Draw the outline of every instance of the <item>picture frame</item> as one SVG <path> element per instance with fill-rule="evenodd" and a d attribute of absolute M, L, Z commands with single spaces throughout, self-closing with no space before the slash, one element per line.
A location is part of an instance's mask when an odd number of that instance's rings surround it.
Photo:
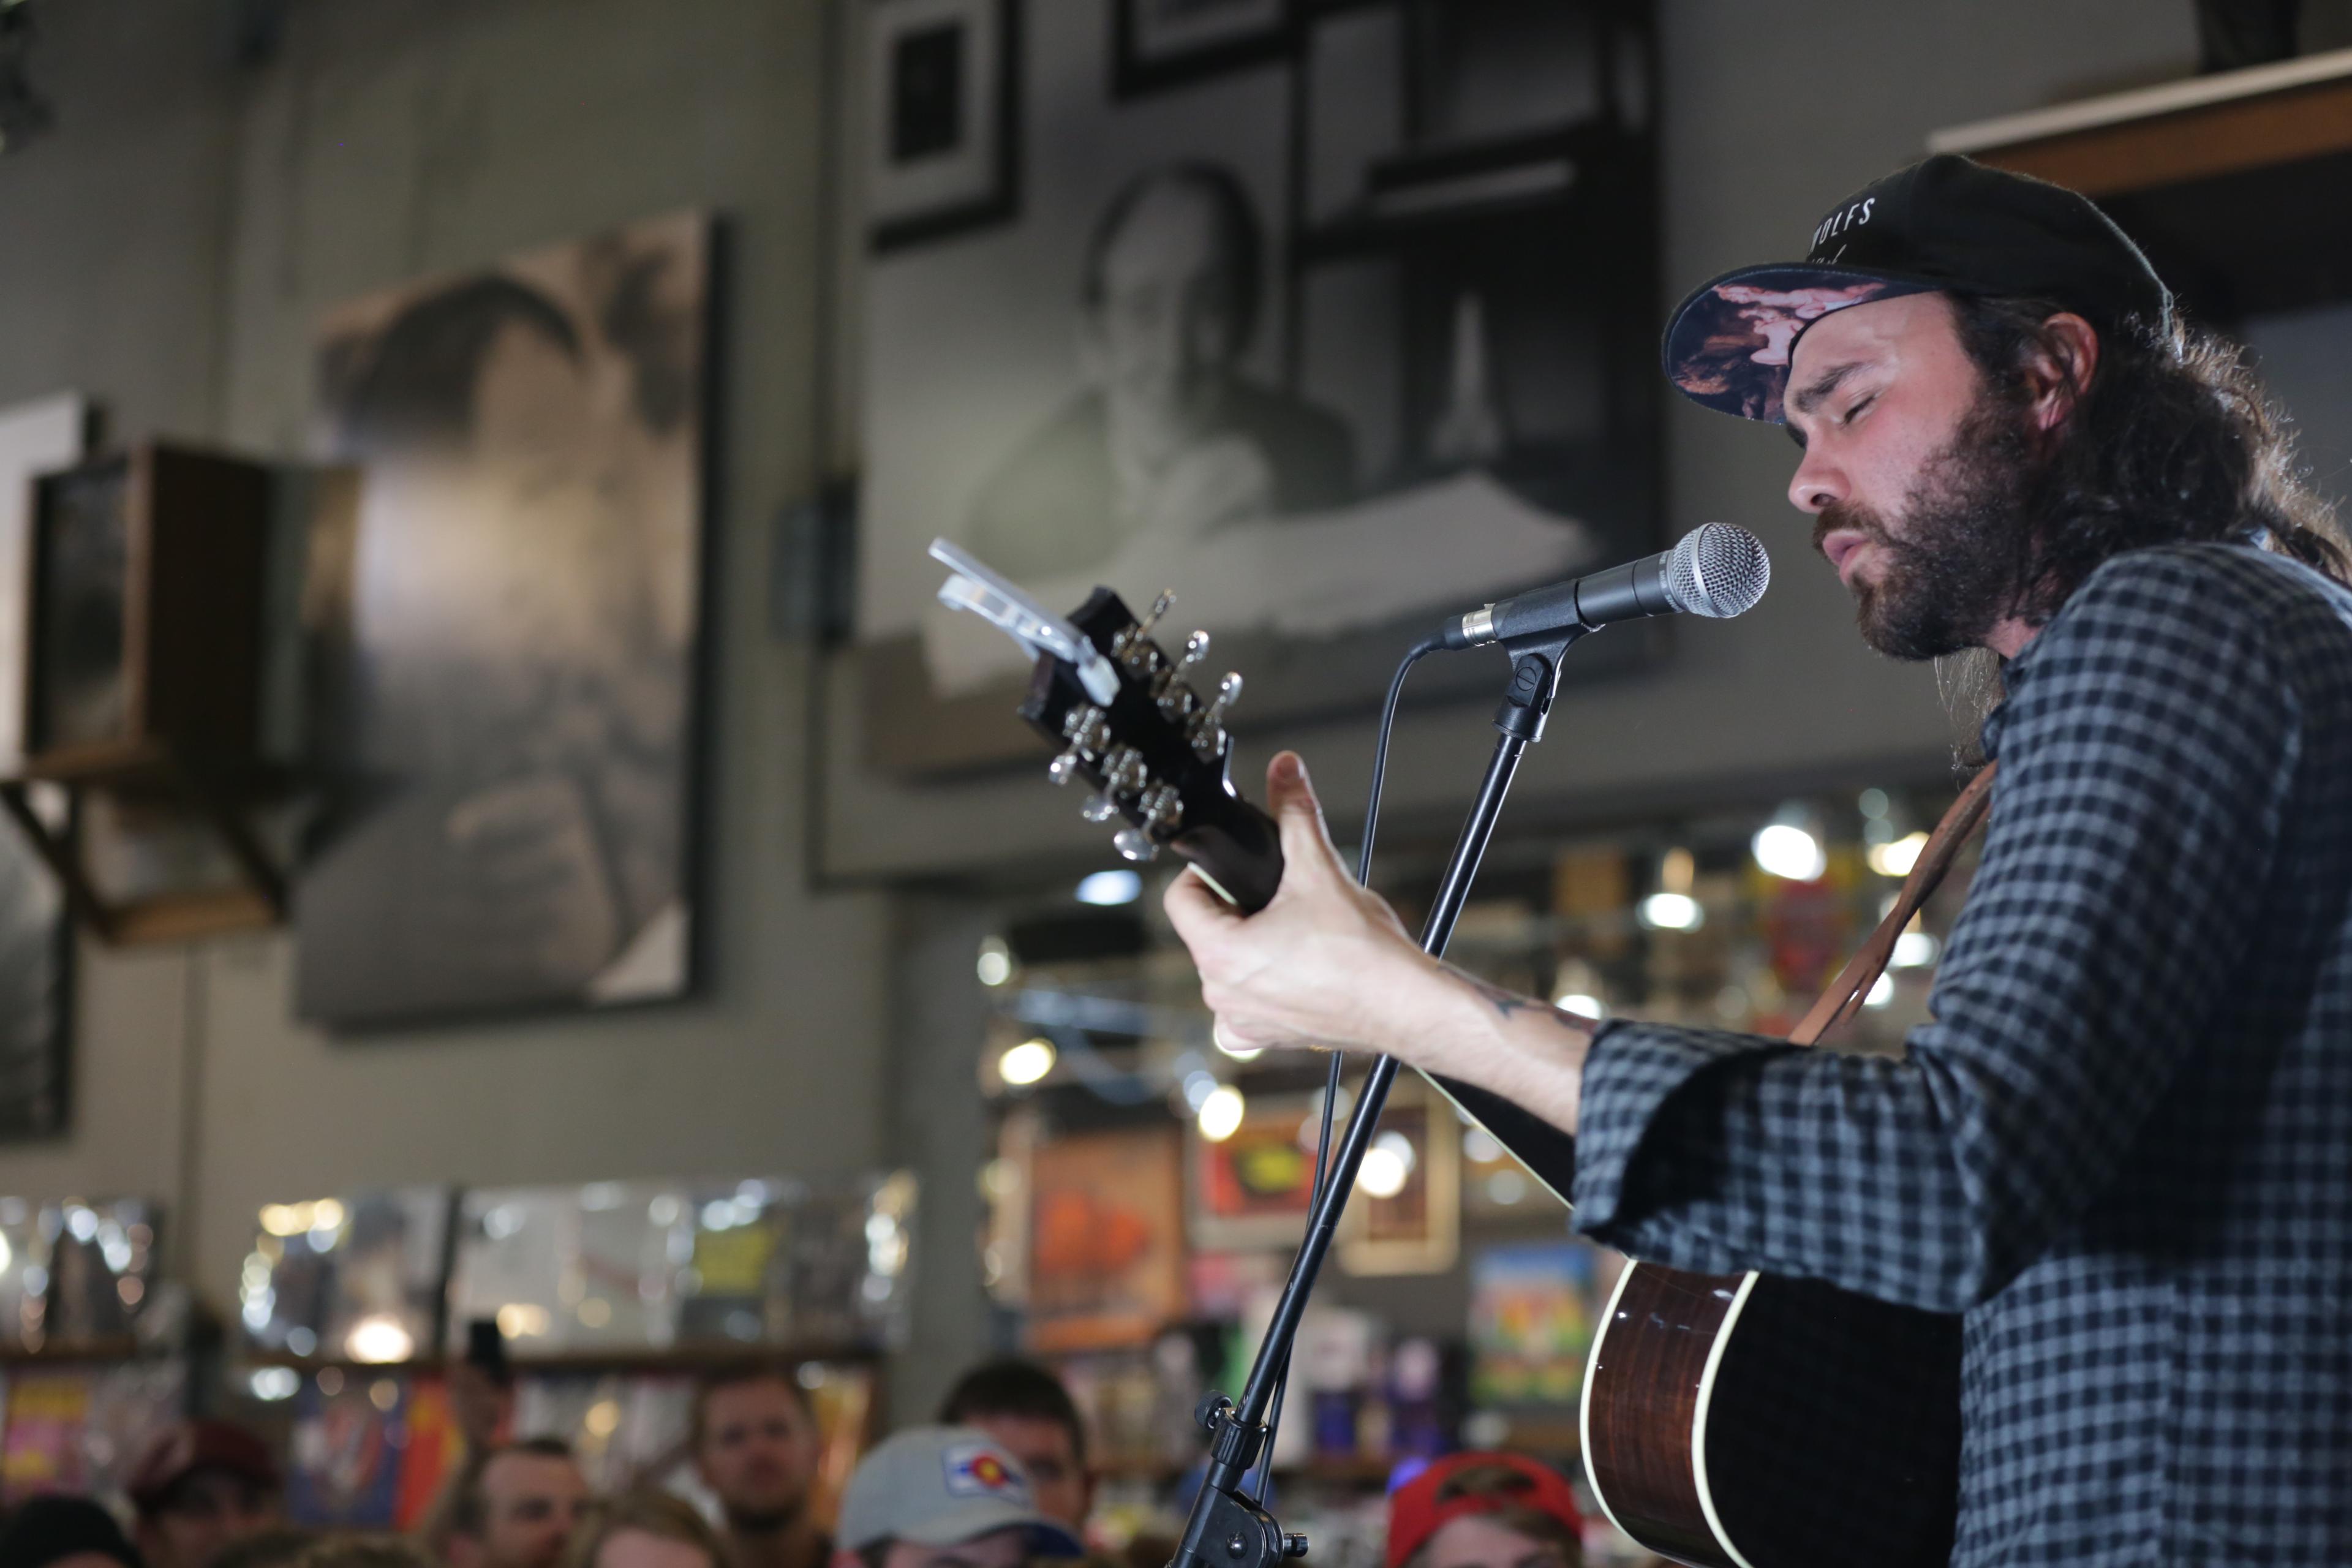
<path fill-rule="evenodd" d="M 1418 1081 L 1400 1080 L 1384 1107 L 1374 1147 L 1393 1133 L 1402 1138 L 1412 1152 L 1402 1189 L 1381 1197 L 1360 1184 L 1341 1217 L 1337 1247 L 1340 1267 L 1348 1273 L 1360 1276 L 1439 1273 L 1453 1268 L 1459 1249 L 1461 1210 L 1460 1182 L 1461 1121 L 1452 1108 Z"/>
<path fill-rule="evenodd" d="M 1118 100 L 1137 98 L 1280 58 L 1292 46 L 1296 36 L 1292 0 L 1112 0 L 1114 33 L 1112 93 Z"/>
<path fill-rule="evenodd" d="M 863 63 L 867 107 L 865 167 L 871 248 L 878 253 L 929 242 L 1013 219 L 1019 211 L 1019 126 L 1023 0 L 873 0 L 866 11 Z"/>

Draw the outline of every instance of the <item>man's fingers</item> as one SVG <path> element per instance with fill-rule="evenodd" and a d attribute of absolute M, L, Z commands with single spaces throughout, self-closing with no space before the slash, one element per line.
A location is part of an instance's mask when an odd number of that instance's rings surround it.
<path fill-rule="evenodd" d="M 1183 873 L 1171 879 L 1163 896 L 1163 907 L 1177 935 L 1189 948 L 1196 946 L 1198 940 L 1209 938 L 1241 917 L 1188 866 Z"/>
<path fill-rule="evenodd" d="M 1274 757 L 1268 769 L 1268 798 L 1278 826 L 1287 875 L 1303 871 L 1352 880 L 1340 861 L 1301 757 L 1286 750 Z"/>

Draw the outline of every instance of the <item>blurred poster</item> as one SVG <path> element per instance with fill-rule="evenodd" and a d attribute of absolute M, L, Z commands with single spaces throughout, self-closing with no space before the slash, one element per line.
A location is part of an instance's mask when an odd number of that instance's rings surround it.
<path fill-rule="evenodd" d="M 1165 1324 L 1181 1318 L 1186 1310 L 1180 1134 L 1173 1127 L 1081 1134 L 1044 1143 L 1033 1154 L 1029 1330 L 1030 1348 L 1045 1352 L 1144 1344 Z"/>
<path fill-rule="evenodd" d="M 1579 1396 L 1598 1313 L 1596 1249 L 1578 1241 L 1496 1246 L 1479 1252 L 1471 1262 L 1470 1337 L 1473 1354 L 1472 1397 L 1477 1405 L 1566 1404 Z"/>
<path fill-rule="evenodd" d="M 12 1504 L 32 1496 L 51 1492 L 79 1492 L 86 1489 L 86 1462 L 82 1444 L 90 1412 L 92 1373 L 87 1371 L 37 1371 L 17 1368 L 7 1383 L 5 1436 L 0 1436 L 0 1500 Z"/>
<path fill-rule="evenodd" d="M 933 711 L 1018 678 L 1026 661 L 1001 635 L 936 607 L 929 539 L 945 533 L 1059 608 L 1107 583 L 1138 604 L 1173 587 L 1183 624 L 1236 636 L 1258 713 L 1342 705 L 1387 672 L 1402 621 L 1654 548 L 1657 531 L 1656 240 L 1646 5 L 1304 6 L 1123 2 L 1061 10 L 1020 36 L 1017 200 L 991 223 L 876 251 L 868 265 L 858 622 L 875 686 L 894 695 L 866 721 L 876 761 L 916 770 L 971 762 L 994 742 Z M 906 700 L 910 681 L 931 694 L 932 710 Z"/>
<path fill-rule="evenodd" d="M 1294 1249 L 1300 1241 L 1311 1201 L 1314 1173 L 1315 1102 L 1305 1096 L 1248 1100 L 1241 1124 L 1224 1140 L 1213 1142 L 1190 1130 L 1190 1239 L 1196 1247 L 1216 1249 L 1263 1247 Z"/>
<path fill-rule="evenodd" d="M 305 1384 L 296 1415 L 286 1496 L 288 1520 L 299 1525 L 346 1529 L 391 1529 L 397 1521 L 407 1440 L 408 1379 L 391 1373 L 370 1374 L 362 1369 L 345 1373 L 330 1367 Z"/>
<path fill-rule="evenodd" d="M 49 1134 L 64 1125 L 70 1047 L 68 974 L 73 945 L 62 890 L 22 832 L 0 834 L 0 1138 Z M 0 408 L 0 766 L 13 773 L 23 741 L 26 635 L 24 615 L 30 599 L 30 503 L 35 476 L 72 466 L 83 458 L 89 420 L 89 402 L 79 394 L 60 394 Z"/>
<path fill-rule="evenodd" d="M 352 302 L 329 316 L 318 340 L 323 445 L 331 458 L 364 468 L 355 514 L 315 529 L 305 612 L 317 671 L 314 727 L 335 792 L 297 887 L 298 1000 L 303 1016 L 339 1025 L 676 996 L 689 984 L 691 899 L 686 881 L 701 531 L 708 221 L 690 213 L 647 222 Z"/>

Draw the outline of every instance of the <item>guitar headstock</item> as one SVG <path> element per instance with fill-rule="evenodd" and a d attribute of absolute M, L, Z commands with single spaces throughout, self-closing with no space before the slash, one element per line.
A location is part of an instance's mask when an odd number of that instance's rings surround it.
<path fill-rule="evenodd" d="M 1109 589 L 1098 589 L 1068 621 L 1108 661 L 1118 688 L 1108 702 L 1096 700 L 1071 662 L 1048 652 L 1038 658 L 1021 714 L 1057 752 L 1047 774 L 1058 785 L 1085 782 L 1091 789 L 1081 810 L 1090 822 L 1121 821 L 1113 844 L 1129 860 L 1150 860 L 1168 848 L 1194 864 L 1238 905 L 1252 911 L 1270 900 L 1282 871 L 1278 840 L 1271 819 L 1238 796 L 1228 776 L 1232 741 L 1224 722 L 1244 685 L 1239 674 L 1228 674 L 1205 696 L 1192 677 L 1208 652 L 1208 634 L 1195 631 L 1173 658 L 1151 635 L 1172 599 L 1163 593 L 1141 620 Z"/>

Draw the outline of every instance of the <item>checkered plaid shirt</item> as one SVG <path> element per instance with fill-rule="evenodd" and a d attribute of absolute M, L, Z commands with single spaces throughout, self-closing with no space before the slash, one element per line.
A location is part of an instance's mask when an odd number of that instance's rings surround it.
<path fill-rule="evenodd" d="M 2102 565 L 2006 670 L 2007 699 L 1985 733 L 2002 765 L 1981 860 L 1920 1026 L 1900 1059 L 1801 1049 L 1746 1036 L 1622 1021 L 1602 1028 L 1586 1070 L 1574 1193 L 1580 1227 L 1635 1257 L 1696 1270 L 1807 1276 L 1902 1304 L 1964 1314 L 1962 1480 L 1956 1564 L 2352 1564 L 2352 595 L 2303 567 L 2248 547 L 2198 544 L 2136 552 Z"/>

